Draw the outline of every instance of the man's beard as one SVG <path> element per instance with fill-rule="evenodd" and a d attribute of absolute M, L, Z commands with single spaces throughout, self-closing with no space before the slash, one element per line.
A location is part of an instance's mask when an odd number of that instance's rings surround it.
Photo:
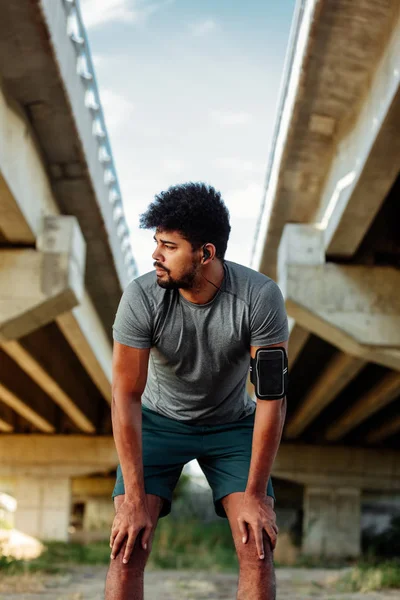
<path fill-rule="evenodd" d="M 165 271 L 167 277 L 164 276 L 162 280 L 157 277 L 157 281 L 158 285 L 164 289 L 172 290 L 183 289 L 189 290 L 195 287 L 196 278 L 198 270 L 198 265 L 194 261 L 192 264 L 192 268 L 180 278 L 176 279 L 172 278 L 168 269 L 168 271 L 156 263 L 154 266 Z"/>

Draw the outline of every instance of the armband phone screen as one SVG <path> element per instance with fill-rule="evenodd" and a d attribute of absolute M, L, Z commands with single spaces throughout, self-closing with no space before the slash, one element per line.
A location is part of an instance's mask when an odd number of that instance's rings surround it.
<path fill-rule="evenodd" d="M 276 356 L 271 358 L 267 357 L 259 357 L 257 366 L 260 385 L 260 390 L 261 394 L 266 394 L 265 387 L 268 388 L 268 393 L 272 395 L 280 395 L 283 391 L 283 360 L 282 358 L 280 369 L 277 368 L 277 360 Z M 262 385 L 262 382 L 267 383 L 267 387 Z"/>

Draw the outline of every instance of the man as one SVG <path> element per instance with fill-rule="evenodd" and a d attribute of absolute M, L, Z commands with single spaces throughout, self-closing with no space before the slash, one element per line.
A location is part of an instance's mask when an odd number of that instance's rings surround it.
<path fill-rule="evenodd" d="M 274 510 L 274 498 L 270 474 L 281 436 L 286 410 L 286 395 L 271 388 L 270 381 L 285 382 L 286 364 L 275 360 L 286 360 L 288 330 L 283 298 L 277 285 L 269 278 L 248 268 L 224 260 L 230 231 L 229 214 L 218 192 L 204 184 L 189 183 L 171 188 L 157 196 L 141 219 L 141 227 L 155 230 L 154 271 L 133 280 L 123 294 L 114 323 L 113 386 L 112 414 L 114 437 L 120 461 L 113 495 L 116 511 L 110 539 L 111 562 L 106 585 L 106 600 L 143 600 L 143 574 L 158 518 L 169 513 L 173 491 L 185 462 L 197 459 L 212 489 L 216 512 L 229 520 L 240 566 L 238 600 L 271 600 L 275 598 L 275 583 L 272 556 L 278 531 Z M 246 383 L 251 357 L 257 357 L 253 375 L 259 400 L 256 405 L 247 394 Z M 272 371 L 265 378 L 265 364 Z"/>

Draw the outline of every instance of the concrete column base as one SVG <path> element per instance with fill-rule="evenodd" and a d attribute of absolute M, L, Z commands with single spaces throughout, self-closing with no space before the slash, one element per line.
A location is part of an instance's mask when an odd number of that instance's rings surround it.
<path fill-rule="evenodd" d="M 15 497 L 17 501 L 17 509 L 15 515 L 15 527 L 24 533 L 42 540 L 49 540 L 68 541 L 68 532 L 71 504 L 71 491 L 70 478 L 61 478 L 27 477 L 16 478 L 15 487 Z"/>
<path fill-rule="evenodd" d="M 361 552 L 361 521 L 360 517 L 361 507 L 360 499 L 361 491 L 357 488 L 341 488 L 309 486 L 305 488 L 304 505 L 303 537 L 302 552 L 307 555 L 333 557 L 358 557 Z"/>

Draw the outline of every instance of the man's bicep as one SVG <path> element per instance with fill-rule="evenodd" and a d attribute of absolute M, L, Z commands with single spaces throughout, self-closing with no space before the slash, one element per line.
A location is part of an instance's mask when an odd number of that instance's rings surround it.
<path fill-rule="evenodd" d="M 114 341 L 113 354 L 113 390 L 117 389 L 123 393 L 134 394 L 142 394 L 146 385 L 150 348 L 134 348 Z"/>
<path fill-rule="evenodd" d="M 256 298 L 251 307 L 250 318 L 250 345 L 256 347 L 268 347 L 282 343 L 289 338 L 288 323 L 284 298 L 277 284 L 270 279 L 258 292 Z"/>
<path fill-rule="evenodd" d="M 113 326 L 113 336 L 114 340 L 129 347 L 148 349 L 152 344 L 152 313 L 150 305 L 141 288 L 134 279 L 125 290 L 120 300 Z"/>

